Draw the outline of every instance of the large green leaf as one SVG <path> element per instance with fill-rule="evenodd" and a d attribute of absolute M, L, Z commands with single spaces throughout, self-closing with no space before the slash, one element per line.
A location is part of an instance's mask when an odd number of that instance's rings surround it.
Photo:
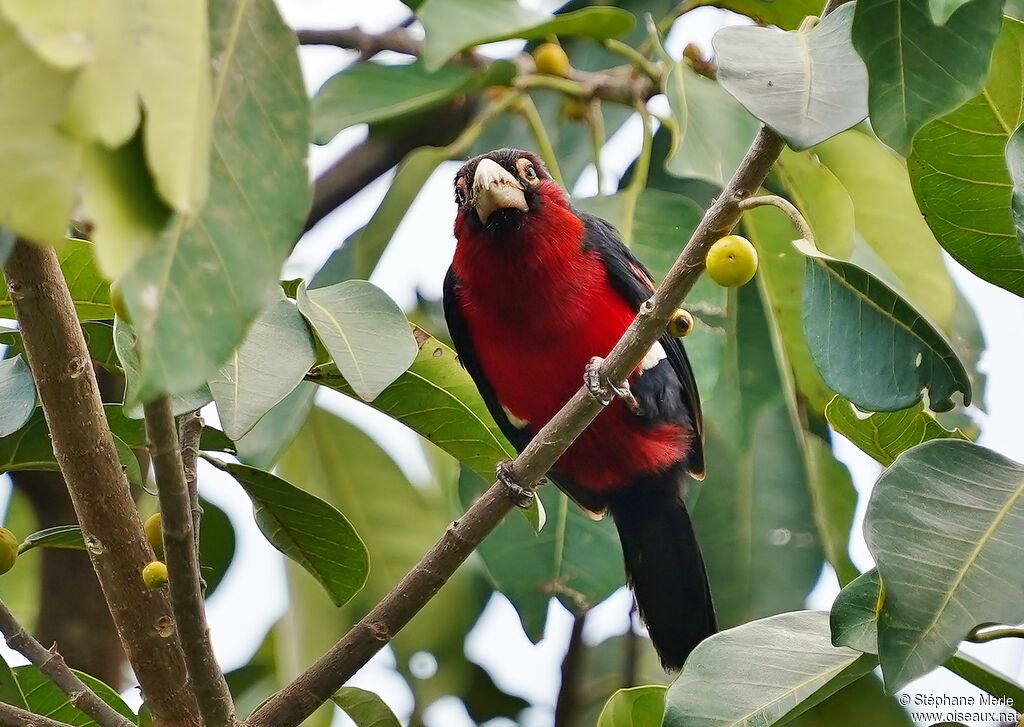
<path fill-rule="evenodd" d="M 610 518 L 594 521 L 555 487 L 546 484 L 537 491 L 548 520 L 541 532 L 536 532 L 524 518 L 506 517 L 480 545 L 477 550 L 493 583 L 516 607 L 527 635 L 534 641 L 539 641 L 543 634 L 549 600 L 555 596 L 572 613 L 582 614 L 605 599 L 624 583 L 621 549 L 615 527 Z M 461 502 L 466 508 L 488 483 L 465 470 L 459 484 Z"/>
<path fill-rule="evenodd" d="M 880 680 L 872 674 L 868 674 L 842 689 L 824 701 L 792 720 L 787 720 L 786 724 L 792 727 L 863 727 L 867 725 L 874 727 L 914 727 L 910 715 L 900 704 L 898 700 L 886 695 L 883 690 Z"/>
<path fill-rule="evenodd" d="M 945 428 L 928 412 L 920 402 L 910 408 L 889 412 L 859 412 L 849 401 L 837 396 L 826 407 L 825 416 L 834 430 L 848 439 L 859 448 L 884 466 L 889 466 L 900 453 L 926 441 L 943 438 L 967 439 L 966 435 L 958 429 L 950 431 Z"/>
<path fill-rule="evenodd" d="M 268 306 L 247 331 L 245 340 L 209 382 L 210 391 L 217 406 L 222 428 L 229 438 L 237 440 L 250 431 L 263 416 L 286 397 L 301 381 L 314 363 L 316 356 L 310 331 L 294 304 L 282 296 Z"/>
<path fill-rule="evenodd" d="M 908 162 L 913 189 L 922 213 L 935 236 L 949 254 L 977 275 L 1018 295 L 1024 295 L 1024 259 L 1011 212 L 1012 183 L 1007 168 L 1007 144 L 1013 132 L 1024 120 L 1024 108 L 1020 103 L 1024 81 L 1024 23 L 1006 18 L 992 57 L 992 67 L 981 93 L 949 114 L 923 128 L 916 137 L 914 152 Z"/>
<path fill-rule="evenodd" d="M 760 24 L 769 25 L 776 25 L 786 29 L 796 29 L 806 16 L 819 15 L 825 3 L 814 0 L 785 0 L 781 2 L 777 0 L 700 0 L 700 5 L 710 5 L 726 9 L 749 16 Z"/>
<path fill-rule="evenodd" d="M 902 160 L 870 135 L 853 129 L 814 148 L 814 153 L 839 181 L 852 199 L 858 243 L 863 242 L 895 277 L 900 289 L 918 310 L 922 311 L 947 334 L 951 333 L 957 293 L 942 258 L 942 251 L 916 207 L 906 167 Z M 854 260 L 881 277 L 885 276 L 859 249 L 854 252 Z M 847 255 L 831 249 L 829 240 L 823 239 L 818 241 L 824 252 L 845 259 Z M 810 210 L 800 207 L 806 217 Z M 819 236 L 823 234 L 816 226 L 815 231 Z M 814 225 L 813 216 L 807 219 Z"/>
<path fill-rule="evenodd" d="M 121 0 L 97 4 L 67 4 L 59 0 L 3 0 L 2 9 L 45 60 L 61 68 L 77 68 L 63 127 L 85 141 L 97 141 L 109 148 L 120 146 L 133 136 L 145 113 L 144 133 L 147 158 L 162 196 L 180 212 L 197 213 L 205 199 L 209 178 L 210 132 L 210 54 L 205 0 L 190 0 L 171 5 L 155 0 Z"/>
<path fill-rule="evenodd" d="M 36 714 L 45 715 L 51 719 L 77 727 L 100 727 L 97 723 L 70 703 L 70 698 L 33 665 L 18 666 L 12 670 L 18 685 L 25 697 L 27 709 Z M 116 712 L 134 723 L 137 717 L 112 688 L 87 674 L 78 671 L 74 673 L 104 702 Z"/>
<path fill-rule="evenodd" d="M 21 354 L 11 358 L 0 361 L 0 401 L 4 402 L 0 414 L 0 438 L 6 437 L 20 429 L 30 418 L 35 407 L 36 391 L 31 371 Z"/>
<path fill-rule="evenodd" d="M 93 320 L 111 320 L 114 316 L 109 297 L 109 287 L 96 266 L 93 255 L 93 245 L 85 240 L 68 239 L 58 244 L 56 251 L 60 265 L 79 319 L 84 321 Z M 14 319 L 15 315 L 6 284 L 0 291 L 0 317 Z"/>
<path fill-rule="evenodd" d="M 944 662 L 973 628 L 982 623 L 1018 623 L 1024 620 L 1024 578 L 1018 565 L 1024 553 L 1024 467 L 989 450 L 958 440 L 933 440 L 902 454 L 875 484 L 865 520 L 865 537 L 885 587 L 884 605 L 878 625 L 879 656 L 887 690 L 893 692 Z"/>
<path fill-rule="evenodd" d="M 299 311 L 310 321 L 339 370 L 359 397 L 371 402 L 405 371 L 416 357 L 417 346 L 404 314 L 394 301 L 373 284 L 359 280 L 350 280 L 325 287 L 307 290 L 303 284 L 299 286 L 296 298 Z"/>
<path fill-rule="evenodd" d="M 971 389 L 966 370 L 940 332 L 890 288 L 859 266 L 837 260 L 817 251 L 807 240 L 795 244 L 806 257 L 803 302 L 803 320 L 809 348 L 825 381 L 830 387 L 861 408 L 873 411 L 893 411 L 911 406 L 921 400 L 923 388 L 928 390 L 930 408 L 937 412 L 953 408 L 952 394 L 957 391 L 962 393 L 965 406 L 971 402 Z"/>
<path fill-rule="evenodd" d="M 343 687 L 332 697 L 332 701 L 350 717 L 357 727 L 400 727 L 399 721 L 384 701 L 375 693 L 355 687 Z"/>
<path fill-rule="evenodd" d="M 597 727 L 660 727 L 663 716 L 667 689 L 663 686 L 653 685 L 618 690 L 607 702 L 598 719 Z"/>
<path fill-rule="evenodd" d="M 1002 0 L 972 0 L 942 25 L 936 25 L 929 15 L 928 0 L 860 0 L 857 4 L 853 27 L 853 43 L 864 60 L 869 73 L 869 104 L 872 127 L 884 142 L 905 156 L 910 153 L 915 134 L 927 123 L 958 107 L 981 90 L 989 65 L 989 57 L 999 31 Z"/>
<path fill-rule="evenodd" d="M 426 33 L 423 58 L 426 70 L 436 70 L 457 53 L 472 46 L 513 38 L 533 39 L 556 35 L 602 38 L 618 37 L 631 30 L 635 21 L 629 13 L 617 8 L 593 7 L 553 16 L 524 8 L 515 0 L 426 0 L 417 10 L 416 14 Z"/>
<path fill-rule="evenodd" d="M 441 68 L 434 72 L 427 71 L 421 62 L 406 64 L 386 65 L 370 62 L 352 64 L 327 80 L 313 98 L 313 136 L 315 143 L 326 144 L 343 129 L 356 124 L 371 123 L 412 113 L 439 105 L 461 91 L 474 80 L 476 74 L 470 67 L 452 66 Z"/>
<path fill-rule="evenodd" d="M 723 28 L 715 34 L 713 42 L 718 68 L 717 80 L 753 115 L 778 132 L 795 149 L 802 149 L 821 142 L 857 124 L 867 116 L 867 70 L 850 42 L 854 5 L 840 6 L 810 31 L 785 33 L 765 28 L 735 26 Z"/>
<path fill-rule="evenodd" d="M 283 23 L 272 0 L 237 3 L 215 0 L 210 3 L 211 56 L 215 58 L 213 152 L 209 197 L 198 215 L 177 215 L 158 241 L 121 280 L 125 302 L 138 332 L 138 349 L 141 366 L 138 397 L 145 401 L 164 391 L 173 394 L 192 391 L 208 379 L 241 341 L 249 324 L 260 314 L 277 283 L 280 267 L 302 228 L 309 202 L 309 185 L 305 160 L 308 138 L 308 105 L 297 58 L 295 34 Z"/>
<path fill-rule="evenodd" d="M 453 349 L 416 327 L 413 332 L 419 349 L 413 364 L 372 402 L 372 406 L 405 425 L 461 462 L 482 478 L 492 479 L 498 461 L 514 457 L 514 451 L 491 417 L 473 381 L 459 363 Z M 328 365 L 314 370 L 311 380 L 354 397 L 354 392 L 333 366 Z"/>
<path fill-rule="evenodd" d="M 254 427 L 236 442 L 238 457 L 243 462 L 262 469 L 271 469 L 279 456 L 290 443 L 303 424 L 313 405 L 317 387 L 308 381 L 300 384 L 287 396 L 262 417 Z"/>
<path fill-rule="evenodd" d="M 828 614 L 804 611 L 783 614 L 743 625 L 714 635 L 698 646 L 688 659 L 680 675 L 668 691 L 664 727 L 767 727 L 798 715 L 869 672 L 874 666 L 874 658 L 851 649 L 832 646 L 829 639 Z"/>
<path fill-rule="evenodd" d="M 881 588 L 881 580 L 877 569 L 873 568 L 845 586 L 835 599 L 830 614 L 831 642 L 837 646 L 846 646 L 865 653 L 877 654 L 877 619 L 882 606 L 883 594 Z"/>
<path fill-rule="evenodd" d="M 1005 150 L 1007 167 L 1013 187 L 1011 203 L 1012 216 L 1017 237 L 1019 244 L 1024 245 L 1024 124 L 1018 126 L 1009 139 Z"/>
<path fill-rule="evenodd" d="M 749 113 L 716 83 L 696 73 L 684 60 L 673 65 L 664 83 L 671 112 L 669 122 L 673 137 L 672 149 L 666 161 L 666 169 L 676 177 L 696 178 L 723 187 L 738 167 L 757 131 L 758 123 Z"/>
<path fill-rule="evenodd" d="M 253 501 L 256 520 L 262 532 L 275 547 L 309 572 L 325 589 L 336 606 L 343 606 L 360 590 L 366 581 L 369 568 L 368 552 L 359 535 L 345 516 L 329 503 L 270 473 L 243 464 L 227 464 L 226 469 L 236 479 Z"/>

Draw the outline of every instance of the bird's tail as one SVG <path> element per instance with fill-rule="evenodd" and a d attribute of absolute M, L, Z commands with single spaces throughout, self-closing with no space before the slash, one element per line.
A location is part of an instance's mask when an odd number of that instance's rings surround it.
<path fill-rule="evenodd" d="M 634 592 L 638 609 L 664 667 L 673 670 L 680 669 L 689 654 L 703 640 L 717 631 L 716 619 L 704 564 L 689 515 L 680 495 L 676 474 L 649 479 L 629 488 L 608 503 L 621 540 L 627 578 Z"/>

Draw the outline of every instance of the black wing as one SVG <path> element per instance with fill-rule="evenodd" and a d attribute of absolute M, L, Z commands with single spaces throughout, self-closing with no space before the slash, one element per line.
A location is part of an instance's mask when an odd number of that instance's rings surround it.
<path fill-rule="evenodd" d="M 659 338 L 679 386 L 672 381 L 665 381 L 657 367 L 645 373 L 634 385 L 634 392 L 649 415 L 667 421 L 686 420 L 692 425 L 697 435 L 694 447 L 686 466 L 693 478 L 702 479 L 705 471 L 703 448 L 704 430 L 698 388 L 682 342 L 667 333 Z M 585 244 L 600 253 L 612 286 L 637 310 L 654 292 L 653 278 L 644 266 L 622 242 L 616 230 L 607 222 L 590 214 L 576 211 L 586 226 Z"/>
<path fill-rule="evenodd" d="M 443 287 L 443 309 L 449 332 L 460 361 L 475 383 L 489 411 L 502 432 L 518 452 L 522 452 L 534 435 L 528 430 L 515 427 L 509 420 L 480 365 L 458 302 L 458 281 L 453 269 L 449 268 Z M 548 476 L 564 492 L 586 511 L 598 517 L 605 511 L 606 504 L 602 498 L 586 491 L 560 473 L 552 472 Z"/>

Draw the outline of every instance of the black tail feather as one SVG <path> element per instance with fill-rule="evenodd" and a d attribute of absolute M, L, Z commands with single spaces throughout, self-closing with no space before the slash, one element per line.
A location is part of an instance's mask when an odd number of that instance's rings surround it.
<path fill-rule="evenodd" d="M 609 501 L 609 508 L 618 530 L 622 546 L 627 578 L 634 592 L 639 612 L 647 628 L 664 667 L 670 670 L 680 669 L 691 651 L 704 639 L 716 632 L 717 626 L 705 568 L 689 515 L 680 496 L 677 473 L 668 473 L 637 484 Z"/>

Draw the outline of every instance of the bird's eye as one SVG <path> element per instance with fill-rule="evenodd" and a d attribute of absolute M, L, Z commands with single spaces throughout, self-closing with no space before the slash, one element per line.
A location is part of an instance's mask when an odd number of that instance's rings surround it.
<path fill-rule="evenodd" d="M 464 206 L 468 200 L 468 195 L 465 180 L 460 178 L 456 183 L 455 188 L 455 200 L 459 206 Z"/>
<path fill-rule="evenodd" d="M 517 167 L 522 177 L 528 182 L 533 183 L 538 180 L 538 175 L 532 162 L 524 157 L 517 160 Z"/>

